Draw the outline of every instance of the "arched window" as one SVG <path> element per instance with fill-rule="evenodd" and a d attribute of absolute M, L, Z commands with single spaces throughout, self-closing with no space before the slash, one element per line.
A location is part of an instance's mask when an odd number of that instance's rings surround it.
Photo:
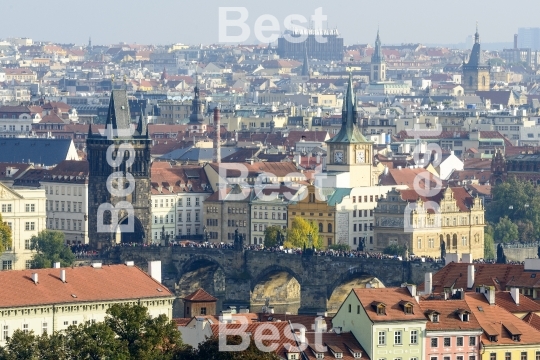
<path fill-rule="evenodd" d="M 323 232 L 323 224 L 321 223 L 319 223 L 319 231 L 320 233 Z"/>
<path fill-rule="evenodd" d="M 328 232 L 331 233 L 333 232 L 332 228 L 332 224 L 328 224 Z"/>
<path fill-rule="evenodd" d="M 259 239 L 259 244 L 263 244 L 263 239 L 261 236 Z"/>
<path fill-rule="evenodd" d="M 485 86 L 486 84 L 486 79 L 484 75 L 482 78 L 482 85 Z"/>

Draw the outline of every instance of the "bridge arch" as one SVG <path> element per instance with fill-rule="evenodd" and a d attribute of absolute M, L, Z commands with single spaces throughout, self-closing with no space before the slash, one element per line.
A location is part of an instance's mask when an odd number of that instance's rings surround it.
<path fill-rule="evenodd" d="M 269 266 L 259 273 L 257 277 L 251 281 L 250 302 L 250 307 L 256 309 L 268 304 L 274 308 L 276 312 L 286 312 L 297 313 L 300 306 L 301 290 L 301 277 L 288 267 L 273 264 Z"/>
<path fill-rule="evenodd" d="M 367 284 L 372 287 L 384 287 L 384 284 L 375 276 L 366 271 L 360 267 L 354 267 L 356 268 L 351 268 L 339 275 L 327 288 L 327 310 L 330 314 L 335 313 L 353 288 L 363 288 L 367 287 Z"/>
<path fill-rule="evenodd" d="M 177 270 L 177 295 L 181 298 L 186 296 L 201 288 L 210 294 L 221 300 L 225 295 L 225 291 L 226 277 L 225 272 L 220 262 L 210 256 L 202 255 L 196 255 L 191 257 L 180 266 Z M 218 310 L 220 305 L 218 303 Z"/>

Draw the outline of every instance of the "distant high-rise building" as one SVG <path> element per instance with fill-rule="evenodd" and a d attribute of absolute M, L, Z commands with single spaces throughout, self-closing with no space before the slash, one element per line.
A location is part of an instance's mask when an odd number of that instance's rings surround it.
<path fill-rule="evenodd" d="M 277 54 L 282 58 L 303 60 L 306 50 L 312 59 L 341 61 L 343 59 L 344 47 L 344 43 L 337 30 L 335 29 L 322 30 L 308 29 L 303 32 L 294 30 L 285 34 L 295 39 L 299 39 L 302 35 L 307 36 L 305 40 L 300 42 L 296 42 L 290 41 L 284 36 L 278 39 L 278 43 Z M 325 42 L 320 41 L 321 37 L 325 39 Z"/>
<path fill-rule="evenodd" d="M 473 93 L 477 91 L 490 91 L 490 65 L 485 60 L 484 55 L 481 50 L 478 26 L 475 35 L 475 41 L 468 62 L 463 64 L 463 73 L 462 84 L 466 93 Z"/>
<path fill-rule="evenodd" d="M 532 50 L 540 50 L 540 28 L 518 28 L 518 45 L 520 49 L 529 48 Z"/>
<path fill-rule="evenodd" d="M 371 81 L 374 82 L 385 81 L 386 77 L 386 64 L 382 50 L 381 42 L 378 30 L 375 44 L 375 48 L 371 58 Z"/>

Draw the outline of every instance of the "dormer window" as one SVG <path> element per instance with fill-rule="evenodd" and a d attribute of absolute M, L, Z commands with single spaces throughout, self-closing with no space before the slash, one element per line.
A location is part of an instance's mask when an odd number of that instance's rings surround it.
<path fill-rule="evenodd" d="M 386 315 L 386 313 L 385 309 L 386 305 L 384 303 L 375 301 L 371 304 L 372 306 L 376 312 L 377 315 Z"/>
<path fill-rule="evenodd" d="M 433 313 L 432 316 L 432 322 L 437 323 L 439 322 L 439 314 L 437 313 Z"/>
<path fill-rule="evenodd" d="M 497 342 L 497 335 L 490 335 L 489 337 L 489 341 L 492 342 Z"/>
<path fill-rule="evenodd" d="M 469 320 L 469 314 L 467 313 L 463 313 L 462 316 L 462 321 L 464 322 L 468 322 Z"/>

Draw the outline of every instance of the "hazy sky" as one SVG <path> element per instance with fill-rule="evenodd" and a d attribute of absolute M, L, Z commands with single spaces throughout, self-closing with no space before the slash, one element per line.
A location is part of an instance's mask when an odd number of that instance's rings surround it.
<path fill-rule="evenodd" d="M 86 44 L 90 35 L 94 44 L 108 44 L 122 41 L 127 42 L 165 44 L 180 42 L 189 44 L 218 42 L 218 16 L 220 7 L 246 7 L 249 16 L 246 22 L 252 30 L 257 17 L 264 14 L 271 14 L 277 18 L 282 30 L 285 17 L 292 14 L 300 14 L 309 19 L 317 7 L 322 7 L 323 14 L 327 15 L 329 28 L 337 27 L 344 38 L 346 44 L 359 43 L 372 43 L 379 25 L 383 43 L 419 42 L 424 43 L 460 43 L 475 32 L 475 22 L 479 22 L 482 42 L 512 42 L 518 27 L 540 27 L 540 0 L 515 0 L 510 2 L 501 0 L 355 0 L 272 0 L 268 1 L 250 0 L 217 0 L 195 1 L 173 0 L 15 0 L 0 0 L 2 19 L 0 23 L 0 38 L 23 37 L 65 43 Z"/>

